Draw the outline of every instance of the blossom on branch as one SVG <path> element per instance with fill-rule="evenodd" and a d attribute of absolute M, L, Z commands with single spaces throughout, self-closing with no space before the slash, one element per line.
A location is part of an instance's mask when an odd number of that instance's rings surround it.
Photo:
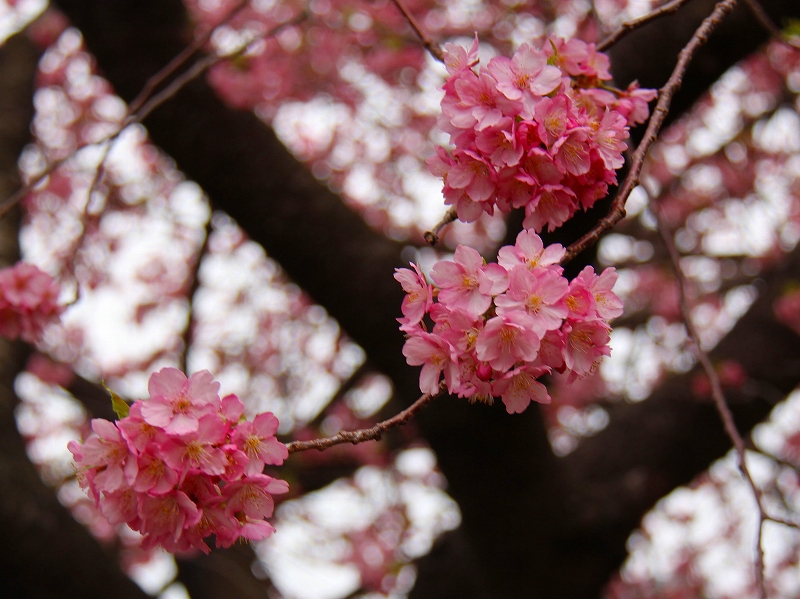
<path fill-rule="evenodd" d="M 474 400 L 490 401 L 491 397 L 501 397 L 509 413 L 522 412 L 532 402 L 547 403 L 551 400 L 546 389 L 536 378 L 553 371 L 568 372 L 570 381 L 593 372 L 602 356 L 610 354 L 608 321 L 622 313 L 622 301 L 611 290 L 618 276 L 614 268 L 608 268 L 598 276 L 590 266 L 586 268 L 572 282 L 567 282 L 557 261 L 564 255 L 564 248 L 558 245 L 544 246 L 534 231 L 522 231 L 513 246 L 504 246 L 499 253 L 499 264 L 486 264 L 475 250 L 461 246 L 456 250 L 454 260 L 437 261 L 431 272 L 433 285 L 428 286 L 414 264 L 414 271 L 399 268 L 395 276 L 409 295 L 420 296 L 420 289 L 430 290 L 434 299 L 421 318 L 417 310 L 398 319 L 407 338 L 403 351 L 410 365 L 421 366 L 420 389 L 425 393 L 437 393 L 442 375 L 448 392 Z M 405 283 L 411 280 L 416 282 L 413 287 Z"/>
<path fill-rule="evenodd" d="M 525 228 L 552 230 L 565 222 L 580 208 L 587 210 L 617 182 L 616 171 L 623 165 L 629 126 L 646 121 L 649 113 L 648 102 L 656 97 L 655 90 L 639 89 L 635 82 L 624 91 L 610 87 L 609 57 L 596 51 L 594 44 L 552 37 L 542 50 L 523 43 L 512 58 L 494 56 L 485 68 L 473 69 L 478 65 L 477 37 L 469 51 L 450 43 L 445 46 L 445 63 L 449 76 L 443 85 L 444 95 L 439 127 L 451 135 L 452 153 L 440 148 L 427 161 L 432 174 L 443 177 L 445 203 L 455 207 L 460 220 L 473 223 L 483 213 L 508 212 L 513 208 L 525 208 Z"/>
<path fill-rule="evenodd" d="M 68 446 L 74 457 L 79 483 L 112 524 L 126 523 L 144 536 L 143 547 L 148 548 L 158 545 L 173 553 L 196 548 L 208 553 L 207 537 L 215 534 L 217 547 L 227 547 L 240 538 L 259 540 L 270 536 L 275 529 L 265 519 L 272 515 L 274 504 L 272 495 L 288 492 L 288 483 L 262 473 L 265 464 L 281 465 L 288 455 L 287 447 L 274 437 L 279 422 L 272 413 L 259 413 L 252 422 L 243 419 L 244 405 L 235 395 L 218 397 L 219 385 L 208 371 L 197 372 L 188 377 L 175 368 L 165 368 L 151 376 L 149 384 L 150 398 L 134 402 L 127 414 L 115 423 L 100 419 L 92 420 L 93 435 L 81 444 L 73 441 Z"/>
<path fill-rule="evenodd" d="M 32 264 L 19 262 L 13 266 L 0 269 L 0 335 L 12 340 L 19 338 L 30 343 L 35 343 L 40 339 L 45 327 L 57 321 L 64 309 L 58 302 L 60 287 L 51 276 Z"/>

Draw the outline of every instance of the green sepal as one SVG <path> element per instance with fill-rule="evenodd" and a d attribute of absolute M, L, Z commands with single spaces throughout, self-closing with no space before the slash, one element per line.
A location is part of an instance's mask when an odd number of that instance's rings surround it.
<path fill-rule="evenodd" d="M 791 18 L 784 20 L 784 27 L 782 32 L 785 38 L 789 39 L 797 37 L 800 37 L 800 19 Z"/>
<path fill-rule="evenodd" d="M 107 386 L 103 379 L 101 383 L 103 387 L 111 396 L 112 408 L 119 419 L 127 417 L 131 407 L 115 392 L 111 388 Z"/>

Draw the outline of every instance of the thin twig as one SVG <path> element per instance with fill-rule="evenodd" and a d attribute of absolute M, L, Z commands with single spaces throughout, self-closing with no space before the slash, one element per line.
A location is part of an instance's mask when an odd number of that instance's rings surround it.
<path fill-rule="evenodd" d="M 439 223 L 436 224 L 431 230 L 424 233 L 424 238 L 426 242 L 432 246 L 435 246 L 439 240 L 439 234 L 444 227 L 450 223 L 454 222 L 457 218 L 457 212 L 455 207 L 451 207 L 445 214 Z"/>
<path fill-rule="evenodd" d="M 662 16 L 674 13 L 690 0 L 671 0 L 653 11 L 641 17 L 624 22 L 613 32 L 596 45 L 597 51 L 605 51 L 629 33 L 650 22 Z"/>
<path fill-rule="evenodd" d="M 182 337 L 182 347 L 180 352 L 178 361 L 180 370 L 187 373 L 187 362 L 188 352 L 193 340 L 193 329 L 195 297 L 200 286 L 200 278 L 199 273 L 202 266 L 203 259 L 207 253 L 208 249 L 209 240 L 212 230 L 210 217 L 205 228 L 205 235 L 202 244 L 196 254 L 197 258 L 190 274 L 189 288 L 187 292 L 188 305 L 186 325 Z"/>
<path fill-rule="evenodd" d="M 756 556 L 755 577 L 760 599 L 766 599 L 766 591 L 764 577 L 764 558 L 762 540 L 764 522 L 768 520 L 784 523 L 784 521 L 768 516 L 764 508 L 762 494 L 753 479 L 746 463 L 746 448 L 744 440 L 736 427 L 732 414 L 727 404 L 718 375 L 707 353 L 703 350 L 698 332 L 692 319 L 686 291 L 686 280 L 680 265 L 680 257 L 674 243 L 672 233 L 668 230 L 659 206 L 652 204 L 651 208 L 656 220 L 657 228 L 669 255 L 678 286 L 680 309 L 695 355 L 711 384 L 713 400 L 727 434 L 734 446 L 740 472 L 751 489 L 757 504 L 759 515 L 758 519 L 755 552 Z"/>
<path fill-rule="evenodd" d="M 229 11 L 218 24 L 212 27 L 203 35 L 196 39 L 186 47 L 166 65 L 154 75 L 150 77 L 141 91 L 129 105 L 129 113 L 135 113 L 151 96 L 159 85 L 178 70 L 182 66 L 199 50 L 210 40 L 217 28 L 228 23 L 248 5 L 250 0 L 240 0 L 240 2 Z"/>
<path fill-rule="evenodd" d="M 669 79 L 659 92 L 658 101 L 649 122 L 643 138 L 633 154 L 630 170 L 613 201 L 609 214 L 601 219 L 592 229 L 580 239 L 568 247 L 562 263 L 569 261 L 589 246 L 596 243 L 602 233 L 611 228 L 625 216 L 625 204 L 632 191 L 638 183 L 647 153 L 654 142 L 668 113 L 672 98 L 681 86 L 683 77 L 694 55 L 705 42 L 716 27 L 735 7 L 737 0 L 722 0 L 715 5 L 714 10 L 702 23 L 695 32 L 689 42 L 680 52 L 677 63 Z"/>
<path fill-rule="evenodd" d="M 74 242 L 67 255 L 74 257 L 81 248 L 88 233 L 87 221 L 89 209 L 93 194 L 104 177 L 106 172 L 106 162 L 109 154 L 114 144 L 114 140 L 109 140 L 104 147 L 102 156 L 87 191 L 86 197 L 86 201 L 80 216 L 82 229 L 80 234 Z M 76 290 L 74 304 L 80 299 L 80 283 L 77 278 L 75 269 L 76 267 L 76 259 L 66 261 L 68 265 L 67 270 L 69 274 L 75 281 Z"/>
<path fill-rule="evenodd" d="M 442 63 L 444 63 L 444 55 L 440 46 L 432 41 L 422 30 L 414 18 L 406 9 L 400 0 L 392 0 L 397 7 L 406 19 L 413 30 L 429 53 L 437 60 Z"/>
<path fill-rule="evenodd" d="M 331 437 L 305 441 L 294 441 L 287 444 L 289 454 L 314 449 L 321 451 L 336 445 L 348 443 L 353 445 L 372 440 L 379 440 L 385 432 L 398 426 L 405 425 L 413 416 L 434 399 L 436 395 L 424 394 L 414 402 L 411 406 L 392 417 L 369 428 L 350 431 L 342 431 Z"/>
<path fill-rule="evenodd" d="M 166 87 L 140 107 L 130 124 L 144 120 L 154 110 L 165 102 L 173 97 L 185 86 L 212 66 L 224 60 L 229 60 L 244 55 L 255 43 L 274 36 L 284 29 L 299 24 L 308 18 L 308 11 L 303 11 L 291 20 L 284 22 L 257 36 L 238 50 L 232 53 L 223 55 L 211 54 L 197 61 L 187 70 L 177 77 Z"/>
<path fill-rule="evenodd" d="M 238 57 L 246 52 L 257 42 L 275 35 L 285 28 L 296 25 L 308 18 L 308 13 L 304 11 L 295 18 L 279 25 L 256 37 L 243 47 L 234 53 L 223 55 L 210 55 L 199 61 L 172 82 L 168 86 L 145 103 L 134 113 L 130 111 L 120 126 L 118 130 L 95 142 L 91 142 L 81 145 L 68 155 L 55 161 L 34 177 L 24 186 L 19 189 L 0 205 L 0 219 L 46 177 L 51 174 L 82 150 L 87 147 L 113 142 L 128 126 L 142 122 L 155 109 L 174 96 L 187 84 L 216 63 Z"/>

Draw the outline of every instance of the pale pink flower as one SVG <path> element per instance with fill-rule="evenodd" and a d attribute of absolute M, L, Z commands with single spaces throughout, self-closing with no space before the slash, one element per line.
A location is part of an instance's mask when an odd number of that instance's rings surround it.
<path fill-rule="evenodd" d="M 183 492 L 176 491 L 172 494 L 161 496 L 145 496 L 142 500 L 139 507 L 139 513 L 142 523 L 141 531 L 145 536 L 143 547 L 148 548 L 168 540 L 177 541 L 185 527 L 194 526 L 200 520 L 201 514 L 197 507 Z"/>
<path fill-rule="evenodd" d="M 401 330 L 417 325 L 429 310 L 432 304 L 432 291 L 418 265 L 411 263 L 413 271 L 404 268 L 396 269 L 394 277 L 401 285 L 403 289 L 407 294 L 402 303 L 401 308 L 404 318 L 399 320 L 403 326 Z"/>
<path fill-rule="evenodd" d="M 268 522 L 263 520 L 254 520 L 242 515 L 242 519 L 230 519 L 231 523 L 231 528 L 217 529 L 216 534 L 217 547 L 226 548 L 232 546 L 234 542 L 242 538 L 250 540 L 262 540 L 267 538 L 275 532 L 275 528 Z"/>
<path fill-rule="evenodd" d="M 556 37 L 550 37 L 547 44 L 543 47 L 546 55 L 554 57 L 555 64 L 570 75 L 607 80 L 611 80 L 610 67 L 610 61 L 607 55 L 597 52 L 594 44 L 584 42 L 576 38 L 566 40 Z"/>
<path fill-rule="evenodd" d="M 223 490 L 223 495 L 226 499 L 226 505 L 225 509 L 227 514 L 234 517 L 240 512 L 253 519 L 263 519 L 271 516 L 274 508 L 274 501 L 271 495 L 287 493 L 289 489 L 288 484 L 284 481 L 275 479 L 263 474 L 257 474 L 226 485 Z"/>
<path fill-rule="evenodd" d="M 232 481 L 237 480 L 245 474 L 245 470 L 250 460 L 244 452 L 239 449 L 235 444 L 226 444 L 221 448 L 224 453 L 226 462 L 225 467 L 225 471 L 220 477 L 226 481 Z"/>
<path fill-rule="evenodd" d="M 455 389 L 459 384 L 459 370 L 457 362 L 458 358 L 454 348 L 447 342 L 437 335 L 420 331 L 407 339 L 403 347 L 402 351 L 409 365 L 416 366 L 423 366 L 420 375 L 420 391 L 434 395 L 438 393 L 440 381 L 440 375 L 444 373 L 446 385 L 450 389 Z"/>
<path fill-rule="evenodd" d="M 515 124 L 511 118 L 505 117 L 494 126 L 486 128 L 478 133 L 475 140 L 475 145 L 484 155 L 489 157 L 490 162 L 497 167 L 507 166 L 514 166 L 518 164 L 524 152 L 523 146 L 519 143 L 515 134 Z"/>
<path fill-rule="evenodd" d="M 126 487 L 118 491 L 105 493 L 100 507 L 103 514 L 111 524 L 118 525 L 116 524 L 128 523 L 132 529 L 137 530 L 141 522 L 138 513 L 138 505 L 139 507 L 138 494 L 130 487 Z"/>
<path fill-rule="evenodd" d="M 649 116 L 649 108 L 648 104 L 657 97 L 658 91 L 654 89 L 643 89 L 639 88 L 638 81 L 633 81 L 628 87 L 624 95 L 619 100 L 615 108 L 626 120 L 629 126 L 645 122 Z"/>
<path fill-rule="evenodd" d="M 589 171 L 591 164 L 588 142 L 589 137 L 587 129 L 582 127 L 573 129 L 563 135 L 553 144 L 552 149 L 553 156 L 556 164 L 562 171 L 576 176 L 583 175 Z"/>
<path fill-rule="evenodd" d="M 577 278 L 581 280 L 593 297 L 595 301 L 595 308 L 599 317 L 606 321 L 616 318 L 622 315 L 623 311 L 623 302 L 612 290 L 614 285 L 618 279 L 618 275 L 615 268 L 611 267 L 605 269 L 600 276 L 596 275 L 592 266 L 586 266 L 579 274 Z"/>
<path fill-rule="evenodd" d="M 493 214 L 493 206 L 484 202 L 476 202 L 471 199 L 463 189 L 455 189 L 446 185 L 443 190 L 443 194 L 445 199 L 444 205 L 455 206 L 458 218 L 463 222 L 474 222 L 478 220 L 483 213 Z"/>
<path fill-rule="evenodd" d="M 220 475 L 224 473 L 227 465 L 227 460 L 219 445 L 223 443 L 226 437 L 228 428 L 216 415 L 210 414 L 200 419 L 197 431 L 178 438 L 172 437 L 161 445 L 160 451 L 169 466 L 180 473 L 182 479 L 190 468 L 211 475 Z"/>
<path fill-rule="evenodd" d="M 102 419 L 93 419 L 91 425 L 95 435 L 89 438 L 82 446 L 73 441 L 68 444 L 68 448 L 72 453 L 80 469 L 94 469 L 95 473 L 92 477 L 91 483 L 94 490 L 111 492 L 119 490 L 125 483 L 126 463 L 130 461 L 135 462 L 136 456 L 132 456 L 127 444 L 114 424 Z M 126 471 L 131 471 L 129 466 Z"/>
<path fill-rule="evenodd" d="M 550 147 L 563 137 L 569 127 L 572 109 L 572 104 L 568 96 L 564 94 L 559 94 L 552 98 L 545 98 L 536 106 L 535 113 L 535 118 L 538 123 L 538 134 L 540 138 L 546 142 L 548 147 Z"/>
<path fill-rule="evenodd" d="M 173 468 L 168 465 L 161 455 L 161 449 L 159 445 L 151 443 L 145 452 L 140 455 L 137 460 L 137 468 L 135 472 L 130 472 L 128 479 L 131 486 L 137 492 L 152 495 L 162 495 L 172 492 L 179 479 L 179 473 Z"/>
<path fill-rule="evenodd" d="M 589 276 L 580 277 L 580 275 L 571 281 L 569 287 L 569 291 L 565 299 L 565 303 L 569 311 L 569 319 L 574 320 L 594 320 L 597 316 L 597 303 L 590 287 L 592 280 Z"/>
<path fill-rule="evenodd" d="M 125 438 L 132 450 L 138 453 L 142 453 L 148 445 L 154 441 L 160 444 L 166 439 L 166 435 L 158 428 L 145 422 L 141 413 L 142 407 L 145 402 L 138 401 L 131 404 L 129 413 L 127 417 L 118 421 L 117 425 L 121 431 L 121 435 Z"/>
<path fill-rule="evenodd" d="M 509 271 L 518 266 L 523 266 L 529 269 L 534 269 L 538 267 L 546 267 L 555 268 L 560 274 L 561 270 L 559 264 L 565 253 L 565 248 L 559 244 L 551 244 L 545 248 L 541 238 L 533 230 L 524 230 L 517 235 L 515 246 L 504 246 L 498 253 L 498 263 Z"/>
<path fill-rule="evenodd" d="M 93 421 L 94 434 L 83 445 L 72 441 L 68 446 L 75 458 L 79 483 L 99 505 L 101 510 L 113 524 L 125 523 L 144 534 L 144 548 L 160 545 L 169 551 L 184 551 L 194 548 L 210 551 L 204 539 L 213 534 L 217 536 L 217 546 L 228 546 L 240 538 L 263 538 L 275 529 L 262 519 L 272 513 L 272 493 L 286 493 L 288 486 L 285 482 L 260 474 L 265 464 L 279 465 L 288 455 L 288 449 L 274 437 L 279 422 L 271 413 L 258 414 L 253 422 L 242 420 L 244 405 L 234 394 L 219 400 L 217 393 L 218 385 L 208 373 L 197 373 L 188 378 L 174 369 L 165 369 L 151 376 L 149 387 L 152 398 L 133 403 L 128 414 L 115 425 L 102 419 Z M 144 420 L 147 405 L 153 402 L 174 403 L 176 396 L 199 406 L 197 428 L 186 433 L 173 425 L 175 418 L 165 418 L 162 424 L 151 424 Z"/>
<path fill-rule="evenodd" d="M 476 354 L 479 360 L 487 362 L 497 370 L 506 371 L 518 362 L 531 362 L 536 358 L 540 344 L 540 336 L 536 334 L 532 320 L 525 312 L 515 311 L 488 320 L 476 343 Z"/>
<path fill-rule="evenodd" d="M 440 336 L 463 355 L 474 350 L 475 343 L 483 325 L 483 318 L 472 316 L 462 309 L 455 308 L 451 310 L 437 310 L 437 316 L 433 332 Z"/>
<path fill-rule="evenodd" d="M 458 246 L 455 252 L 453 260 L 443 260 L 436 263 L 431 271 L 431 277 L 439 288 L 439 301 L 451 308 L 461 308 L 474 317 L 485 312 L 491 304 L 493 290 L 503 289 L 503 275 L 494 269 L 484 270 L 485 262 L 477 251 L 466 246 Z"/>
<path fill-rule="evenodd" d="M 564 359 L 565 337 L 564 333 L 560 329 L 548 331 L 544 336 L 541 341 L 537 363 L 544 367 L 547 367 L 559 372 L 563 372 L 566 367 Z"/>
<path fill-rule="evenodd" d="M 628 137 L 625 118 L 620 114 L 616 112 L 606 111 L 597 129 L 593 134 L 593 139 L 596 145 L 596 149 L 607 169 L 614 170 L 621 168 L 624 162 L 623 152 L 627 149 L 627 145 L 623 140 Z"/>
<path fill-rule="evenodd" d="M 460 102 L 452 108 L 452 112 L 448 115 L 453 125 L 460 128 L 474 127 L 477 131 L 495 125 L 506 115 L 517 114 L 519 106 L 498 93 L 496 81 L 485 71 L 481 71 L 477 77 L 460 77 L 455 82 L 455 88 Z"/>
<path fill-rule="evenodd" d="M 288 451 L 285 445 L 277 440 L 274 436 L 277 431 L 279 423 L 277 418 L 270 412 L 257 415 L 253 421 L 245 421 L 236 426 L 231 433 L 231 440 L 246 454 L 250 461 L 244 472 L 249 476 L 261 473 L 265 464 L 280 465 L 288 456 Z"/>
<path fill-rule="evenodd" d="M 468 150 L 455 152 L 456 163 L 447 174 L 447 184 L 451 187 L 457 189 L 463 189 L 474 202 L 481 202 L 490 198 L 495 190 L 496 173 L 492 165 L 477 153 Z"/>
<path fill-rule="evenodd" d="M 516 311 L 526 312 L 531 318 L 533 330 L 541 337 L 549 330 L 554 330 L 560 328 L 568 314 L 564 299 L 569 289 L 569 285 L 565 278 L 555 271 L 544 268 L 539 268 L 532 271 L 524 267 L 518 267 L 512 270 L 509 279 L 509 286 L 506 293 L 495 298 L 497 313 L 501 315 Z"/>
<path fill-rule="evenodd" d="M 563 173 L 556 164 L 552 156 L 549 152 L 538 147 L 532 147 L 520 162 L 521 170 L 520 174 L 528 175 L 536 185 L 553 185 L 561 183 L 564 177 Z M 515 203 L 514 207 L 520 207 L 523 205 Z"/>
<path fill-rule="evenodd" d="M 222 421 L 232 425 L 236 425 L 244 414 L 244 405 L 238 397 L 232 393 L 222 398 L 220 404 L 220 408 L 218 415 Z"/>
<path fill-rule="evenodd" d="M 560 226 L 574 214 L 577 209 L 576 198 L 573 191 L 562 185 L 546 185 L 541 187 L 530 203 L 525 206 L 526 217 L 523 222 L 524 228 L 540 231 L 547 225 L 548 230 L 551 231 Z"/>
<path fill-rule="evenodd" d="M 211 551 L 209 546 L 205 543 L 204 539 L 211 535 L 217 535 L 217 546 L 222 547 L 221 539 L 229 539 L 228 547 L 239 538 L 238 530 L 240 525 L 235 519 L 227 515 L 219 500 L 214 504 L 206 504 L 202 506 L 200 519 L 193 526 L 185 527 L 183 531 L 184 550 L 190 548 L 196 548 L 208 555 Z"/>
<path fill-rule="evenodd" d="M 197 430 L 200 417 L 217 410 L 219 383 L 213 381 L 212 375 L 207 371 L 196 372 L 187 379 L 185 374 L 174 368 L 165 368 L 151 376 L 148 388 L 151 397 L 143 403 L 141 410 L 143 419 L 153 426 L 162 427 L 166 432 L 180 435 L 193 432 Z"/>
<path fill-rule="evenodd" d="M 634 85 L 623 93 L 604 84 L 610 80 L 608 56 L 596 51 L 595 45 L 576 40 L 567 41 L 553 37 L 542 51 L 524 43 L 511 58 L 494 57 L 485 68 L 474 70 L 478 63 L 476 43 L 469 51 L 451 46 L 445 58 L 450 76 L 445 80 L 439 127 L 450 134 L 450 142 L 454 147 L 452 157 L 439 147 L 428 162 L 431 172 L 444 179 L 443 192 L 447 205 L 455 206 L 459 219 L 474 223 L 484 212 L 492 216 L 495 207 L 504 213 L 523 206 L 526 211 L 525 227 L 540 230 L 546 226 L 551 230 L 570 219 L 579 206 L 588 209 L 608 193 L 608 186 L 616 182 L 615 169 L 623 164 L 622 152 L 626 149 L 627 127 L 647 117 L 647 101 L 655 95 L 652 90 L 640 90 Z"/>
<path fill-rule="evenodd" d="M 19 262 L 13 266 L 0 269 L 0 335 L 12 339 L 21 338 L 31 344 L 39 341 L 44 330 L 48 325 L 57 322 L 65 307 L 58 305 L 59 287 L 52 277 L 32 264 Z"/>
<path fill-rule="evenodd" d="M 511 59 L 504 57 L 496 57 L 491 59 L 488 65 L 488 69 L 497 82 L 497 89 L 511 100 L 523 100 L 525 91 L 537 96 L 544 96 L 554 91 L 561 83 L 563 74 L 559 68 L 547 64 L 547 56 L 527 44 L 522 44 Z"/>
<path fill-rule="evenodd" d="M 538 369 L 521 368 L 510 371 L 502 378 L 496 381 L 492 387 L 492 394 L 500 396 L 509 414 L 520 413 L 527 409 L 531 401 L 544 404 L 550 403 L 551 399 L 545 386 L 535 379 L 545 371 Z"/>
<path fill-rule="evenodd" d="M 447 71 L 452 75 L 460 74 L 463 71 L 468 70 L 478 62 L 478 57 L 479 41 L 476 33 L 469 51 L 463 47 L 453 43 L 448 43 L 444 44 L 444 61 Z"/>
<path fill-rule="evenodd" d="M 565 323 L 563 330 L 566 336 L 565 342 L 564 357 L 567 368 L 572 371 L 573 377 L 586 375 L 592 372 L 598 364 L 601 357 L 610 355 L 610 349 L 607 345 L 610 339 L 608 324 L 598 320 L 583 321 L 579 320 Z"/>

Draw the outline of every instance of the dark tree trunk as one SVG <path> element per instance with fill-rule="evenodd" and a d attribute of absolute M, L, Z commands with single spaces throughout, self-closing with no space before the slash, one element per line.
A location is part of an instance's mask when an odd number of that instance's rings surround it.
<path fill-rule="evenodd" d="M 14 390 L 15 377 L 23 369 L 29 350 L 25 344 L 0 340 L 0 597 L 11 599 L 104 599 L 111 596 L 121 599 L 147 599 L 146 595 L 120 569 L 116 562 L 58 501 L 52 489 L 44 484 L 26 454 L 24 442 L 16 428 L 14 410 L 18 402 Z M 24 36 L 15 36 L 0 49 L 0 193 L 6 198 L 20 186 L 16 159 L 29 138 L 29 125 L 33 111 L 31 99 L 39 52 L 33 43 Z M 20 212 L 16 210 L 0 221 L 0 266 L 7 266 L 19 260 L 18 236 Z"/>

